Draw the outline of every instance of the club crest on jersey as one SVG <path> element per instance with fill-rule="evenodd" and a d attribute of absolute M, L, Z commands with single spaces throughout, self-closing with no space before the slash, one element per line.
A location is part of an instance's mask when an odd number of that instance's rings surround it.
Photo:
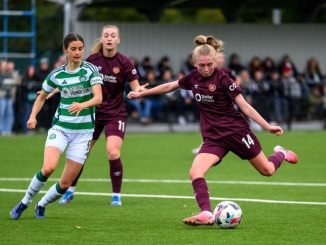
<path fill-rule="evenodd" d="M 113 73 L 118 74 L 120 72 L 120 68 L 118 67 L 114 67 L 113 69 Z"/>
<path fill-rule="evenodd" d="M 82 83 L 83 82 L 87 81 L 87 77 L 86 76 L 83 76 L 79 77 L 79 79 Z"/>
<path fill-rule="evenodd" d="M 213 92 L 216 90 L 216 85 L 214 84 L 209 84 L 209 89 L 212 93 Z"/>
<path fill-rule="evenodd" d="M 49 137 L 49 139 L 55 139 L 56 138 L 56 134 L 52 133 Z"/>

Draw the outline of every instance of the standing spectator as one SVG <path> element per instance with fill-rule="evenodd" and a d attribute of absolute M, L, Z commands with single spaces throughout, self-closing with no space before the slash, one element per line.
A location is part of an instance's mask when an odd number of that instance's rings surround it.
<path fill-rule="evenodd" d="M 188 74 L 194 70 L 195 68 L 192 61 L 192 58 L 191 53 L 184 62 L 181 67 L 181 72 L 184 74 Z"/>
<path fill-rule="evenodd" d="M 263 70 L 255 70 L 253 78 L 253 82 L 251 88 L 252 97 L 253 101 L 253 106 L 257 111 L 259 113 L 268 121 L 270 121 L 270 116 L 272 97 L 270 89 L 270 85 L 266 79 L 265 80 Z"/>
<path fill-rule="evenodd" d="M 275 62 L 272 58 L 268 56 L 268 57 L 265 58 L 263 62 L 263 67 L 264 75 L 267 80 L 270 80 L 271 78 L 271 73 L 275 71 L 276 70 L 276 66 Z"/>
<path fill-rule="evenodd" d="M 322 120 L 324 115 L 324 105 L 323 90 L 323 86 L 317 85 L 315 85 L 315 86 L 311 88 L 309 96 L 309 119 L 312 120 Z"/>
<path fill-rule="evenodd" d="M 322 84 L 324 79 L 323 76 L 320 66 L 316 58 L 312 57 L 307 62 L 304 74 L 304 78 L 306 81 L 309 87 L 315 87 L 315 85 L 319 85 Z"/>
<path fill-rule="evenodd" d="M 0 135 L 11 135 L 14 122 L 14 100 L 16 91 L 16 87 L 19 83 L 18 79 L 18 75 L 14 69 L 14 63 L 9 61 L 2 61 L 0 64 Z"/>
<path fill-rule="evenodd" d="M 288 54 L 287 54 L 283 56 L 278 66 L 279 73 L 282 74 L 285 69 L 287 69 L 290 74 L 288 75 L 294 76 L 292 77 L 297 78 L 298 74 L 298 70 L 297 70 L 296 66 Z"/>
<path fill-rule="evenodd" d="M 285 122 L 285 113 L 288 113 L 287 111 L 285 112 L 284 109 L 288 107 L 287 102 L 284 95 L 284 86 L 280 78 L 280 75 L 276 69 L 270 72 L 270 78 L 268 81 L 270 86 L 270 90 L 272 98 L 271 97 L 272 104 L 271 117 L 271 121 L 279 124 Z"/>
<path fill-rule="evenodd" d="M 145 56 L 138 67 L 137 68 L 137 69 L 139 73 L 140 80 L 144 80 L 146 79 L 146 75 L 149 70 L 154 70 L 154 66 L 152 62 L 152 60 L 150 56 Z"/>
<path fill-rule="evenodd" d="M 287 122 L 287 126 L 290 131 L 291 129 L 293 120 L 298 119 L 299 116 L 300 118 L 301 102 L 302 92 L 300 84 L 294 76 L 293 70 L 292 70 L 290 66 L 284 66 L 281 79 L 284 86 L 284 94 L 287 101 L 288 106 L 287 113 L 288 111 Z"/>
<path fill-rule="evenodd" d="M 44 130 L 48 130 L 51 126 L 51 120 L 53 117 L 59 101 L 60 99 L 60 94 L 56 94 L 47 100 L 42 108 L 42 109 L 38 115 L 39 121 L 39 128 L 43 129 Z M 39 66 L 36 70 L 35 78 L 40 84 L 45 80 L 46 76 L 50 73 L 51 69 L 50 66 L 49 59 L 45 57 L 44 57 L 40 59 Z"/>
<path fill-rule="evenodd" d="M 249 63 L 249 69 L 250 75 L 253 79 L 254 77 L 254 75 L 256 71 L 261 71 L 262 73 L 264 69 L 263 66 L 261 59 L 257 56 L 256 56 L 252 57 L 252 58 Z"/>
<path fill-rule="evenodd" d="M 235 72 L 235 74 L 239 74 L 241 70 L 242 71 L 245 67 L 241 64 L 240 60 L 240 57 L 238 56 L 239 55 L 234 53 L 230 55 L 229 61 L 228 68 Z"/>
<path fill-rule="evenodd" d="M 149 122 L 143 120 L 142 118 L 141 121 L 142 123 L 146 124 L 153 121 L 154 120 L 161 120 L 163 115 L 162 116 L 163 102 L 164 98 L 163 95 L 155 95 L 144 98 L 143 98 L 145 102 L 150 101 L 149 106 L 148 110 L 150 110 L 145 114 L 148 115 L 149 121 Z M 150 88 L 156 87 L 162 83 L 162 81 L 157 78 L 154 70 L 148 70 L 146 77 L 144 82 L 147 83 Z"/>
<path fill-rule="evenodd" d="M 253 103 L 252 95 L 252 91 L 251 90 L 253 85 L 253 81 L 250 75 L 248 70 L 246 69 L 242 69 L 239 74 L 240 84 L 242 91 L 242 93 L 247 102 L 252 105 Z"/>
<path fill-rule="evenodd" d="M 36 79 L 35 72 L 35 67 L 31 64 L 26 70 L 26 71 L 22 79 L 21 90 L 22 112 L 22 116 L 20 117 L 22 128 L 24 133 L 27 133 L 31 131 L 31 129 L 28 129 L 26 123 L 31 112 L 33 104 L 35 100 L 37 95 L 37 91 L 41 90 L 41 83 L 39 83 Z"/>
<path fill-rule="evenodd" d="M 162 95 L 162 110 L 164 118 L 164 121 L 167 121 L 168 123 L 172 123 L 177 117 L 179 113 L 178 101 L 178 97 L 179 91 L 173 91 L 173 92 Z M 161 84 L 167 83 L 173 81 L 174 76 L 172 70 L 168 69 L 165 69 L 162 75 Z"/>
<path fill-rule="evenodd" d="M 171 70 L 173 74 L 173 70 L 172 67 L 170 63 L 170 59 L 169 56 L 163 56 L 158 63 L 157 68 L 157 72 L 156 76 L 158 79 L 162 79 L 163 73 L 166 70 Z"/>
<path fill-rule="evenodd" d="M 192 91 L 180 88 L 176 91 L 178 94 L 178 122 L 180 125 L 184 125 L 189 121 L 189 116 L 186 115 L 193 115 L 194 121 L 198 121 L 199 116 L 198 109 L 198 108 L 194 99 Z M 185 76 L 186 74 L 179 72 L 177 75 L 177 80 L 179 80 Z M 193 149 L 194 154 L 196 154 L 196 149 L 200 149 L 198 147 Z"/>

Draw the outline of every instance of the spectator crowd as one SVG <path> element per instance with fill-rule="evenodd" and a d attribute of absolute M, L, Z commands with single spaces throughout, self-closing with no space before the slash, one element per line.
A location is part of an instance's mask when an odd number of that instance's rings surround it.
<path fill-rule="evenodd" d="M 246 100 L 268 121 L 286 125 L 290 131 L 292 123 L 296 121 L 303 121 L 320 120 L 325 122 L 326 114 L 326 78 L 316 58 L 312 57 L 307 60 L 303 71 L 298 70 L 295 63 L 288 55 L 284 55 L 279 63 L 270 57 L 262 58 L 255 55 L 247 64 L 242 63 L 240 57 L 236 54 L 231 54 L 225 67 L 229 69 L 241 87 Z M 45 78 L 51 70 L 65 63 L 65 56 L 60 56 L 52 66 L 47 58 L 41 58 L 36 66 L 31 65 L 21 74 L 16 70 L 14 61 L 0 60 L 0 135 L 8 135 L 15 133 L 33 133 L 26 128 L 26 122 L 30 114 L 32 105 Z M 191 92 L 180 89 L 174 92 L 163 95 L 157 95 L 136 100 L 126 100 L 130 121 L 146 125 L 157 122 L 176 123 L 183 125 L 199 121 L 199 114 Z M 156 65 L 148 55 L 141 60 L 131 57 L 132 62 L 138 71 L 141 85 L 147 83 L 152 87 L 180 78 L 194 69 L 190 54 L 181 66 L 181 70 L 176 70 L 171 64 L 169 56 L 163 56 Z M 39 114 L 38 123 L 38 130 L 46 130 L 50 128 L 55 110 L 59 101 L 58 94 L 48 100 Z M 126 88 L 126 95 L 129 89 Z"/>

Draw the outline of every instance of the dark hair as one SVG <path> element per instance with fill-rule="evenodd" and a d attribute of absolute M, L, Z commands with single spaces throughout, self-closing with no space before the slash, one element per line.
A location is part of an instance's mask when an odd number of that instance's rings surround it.
<path fill-rule="evenodd" d="M 81 41 L 84 45 L 84 41 L 81 35 L 77 33 L 71 33 L 67 34 L 64 38 L 63 42 L 63 46 L 66 50 L 67 49 L 70 43 L 74 41 Z"/>

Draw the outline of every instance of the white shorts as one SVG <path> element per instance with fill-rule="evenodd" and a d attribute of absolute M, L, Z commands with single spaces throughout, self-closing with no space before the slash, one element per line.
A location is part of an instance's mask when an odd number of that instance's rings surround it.
<path fill-rule="evenodd" d="M 66 158 L 72 160 L 81 164 L 84 164 L 88 156 L 90 149 L 91 142 L 93 133 L 72 133 L 66 132 L 58 128 L 51 128 L 48 132 L 47 141 L 46 139 L 45 147 L 52 146 L 58 148 L 62 153 L 66 150 Z"/>

